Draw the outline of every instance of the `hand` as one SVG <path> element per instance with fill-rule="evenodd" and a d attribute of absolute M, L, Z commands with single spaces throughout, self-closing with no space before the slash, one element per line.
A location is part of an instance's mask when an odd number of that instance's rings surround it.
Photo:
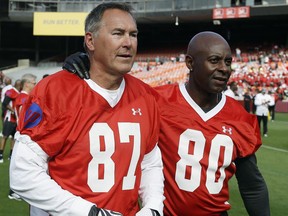
<path fill-rule="evenodd" d="M 84 79 L 89 79 L 90 77 L 89 71 L 90 67 L 90 62 L 87 54 L 82 52 L 77 52 L 67 57 L 64 62 L 62 68 L 72 73 L 74 73 L 80 77 L 81 79 L 86 78 Z"/>
<path fill-rule="evenodd" d="M 160 216 L 159 212 L 155 210 L 147 208 L 143 208 L 138 212 L 137 212 L 135 216 Z"/>
<path fill-rule="evenodd" d="M 96 207 L 97 206 L 92 206 L 88 215 L 89 216 L 124 216 L 121 213 L 105 209 Z"/>

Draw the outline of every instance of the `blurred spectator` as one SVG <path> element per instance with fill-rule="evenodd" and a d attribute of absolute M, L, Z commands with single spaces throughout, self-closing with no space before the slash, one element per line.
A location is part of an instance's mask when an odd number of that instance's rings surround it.
<path fill-rule="evenodd" d="M 3 158 L 3 154 L 8 137 L 10 136 L 14 137 L 14 135 L 16 132 L 16 118 L 14 110 L 14 102 L 16 98 L 19 94 L 21 90 L 21 80 L 16 80 L 14 86 L 6 92 L 4 100 L 2 104 L 2 105 L 6 111 L 5 112 L 3 126 L 3 136 L 0 143 L 0 163 L 4 162 Z M 10 145 L 10 154 L 9 158 L 11 157 L 14 144 L 14 139 L 12 139 Z"/>
<path fill-rule="evenodd" d="M 0 71 L 0 94 L 2 90 L 5 85 L 4 84 L 4 76 L 3 71 Z"/>
<path fill-rule="evenodd" d="M 13 88 L 12 83 L 12 82 L 11 78 L 7 77 L 6 78 L 5 76 L 3 85 L 4 87 L 2 88 L 1 95 L 1 108 L 2 110 L 1 117 L 2 131 L 3 129 L 4 118 L 6 111 L 6 106 L 3 106 L 3 102 L 5 97 L 6 92 L 11 89 Z M 2 132 L 0 135 L 2 138 Z"/>
<path fill-rule="evenodd" d="M 242 61 L 241 52 L 240 48 L 236 48 L 236 61 Z"/>
<path fill-rule="evenodd" d="M 260 130 L 263 132 L 263 136 L 266 137 L 268 136 L 267 131 L 268 133 L 268 125 L 267 127 L 268 119 L 268 115 L 269 111 L 268 109 L 268 105 L 270 101 L 271 97 L 267 94 L 265 89 L 263 87 L 262 91 L 255 96 L 255 102 L 254 102 L 256 106 L 256 113 Z M 263 130 L 261 130 L 261 122 L 263 122 Z"/>
<path fill-rule="evenodd" d="M 271 91 L 268 92 L 268 93 L 270 97 L 270 102 L 269 100 L 268 106 L 269 112 L 271 119 L 272 123 L 275 119 L 275 94 Z"/>
<path fill-rule="evenodd" d="M 250 93 L 250 91 L 251 90 L 247 89 L 244 94 L 244 106 L 245 110 L 249 113 L 251 112 L 251 107 L 252 97 Z"/>
<path fill-rule="evenodd" d="M 228 87 L 227 90 L 224 91 L 224 94 L 227 96 L 231 97 L 235 99 L 237 99 L 238 93 L 237 94 L 238 87 L 236 82 L 231 82 Z"/>
<path fill-rule="evenodd" d="M 13 87 L 12 84 L 12 79 L 8 77 L 5 77 L 4 80 L 4 86 L 1 93 L 1 103 L 3 103 L 5 97 L 6 91 L 7 91 Z"/>

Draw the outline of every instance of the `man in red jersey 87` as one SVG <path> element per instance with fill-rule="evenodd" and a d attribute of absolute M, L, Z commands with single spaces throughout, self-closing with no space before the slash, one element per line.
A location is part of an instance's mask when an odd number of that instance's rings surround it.
<path fill-rule="evenodd" d="M 11 188 L 30 204 L 45 211 L 51 215 L 74 215 L 85 216 L 107 215 L 144 216 L 163 215 L 163 179 L 161 153 L 157 145 L 159 133 L 159 112 L 151 87 L 139 80 L 127 74 L 131 70 L 137 50 L 137 26 L 129 5 L 117 3 L 104 3 L 99 5 L 88 14 L 85 23 L 85 46 L 89 54 L 91 79 L 83 80 L 64 70 L 49 76 L 39 82 L 30 94 L 21 111 L 18 124 L 18 133 L 16 137 L 16 145 L 10 168 L 10 178 Z M 142 202 L 142 210 L 138 204 L 138 195 Z"/>
<path fill-rule="evenodd" d="M 164 203 L 164 216 L 223 216 L 228 215 L 227 211 L 230 209 L 228 183 L 231 177 L 235 174 L 238 182 L 240 192 L 249 216 L 269 216 L 270 212 L 268 191 L 265 181 L 258 168 L 255 153 L 261 145 L 261 138 L 256 116 L 246 112 L 240 103 L 223 93 L 231 74 L 232 55 L 230 47 L 225 39 L 219 34 L 212 32 L 201 32 L 193 37 L 188 46 L 186 57 L 186 65 L 190 71 L 189 80 L 186 84 L 165 85 L 155 88 L 157 101 L 160 108 L 160 126 L 159 147 L 162 153 L 165 179 L 164 192 L 166 199 Z M 78 53 L 67 58 L 71 65 L 80 61 Z M 76 73 L 81 77 L 78 73 L 85 74 L 86 69 L 80 71 L 74 68 Z M 65 61 L 64 67 L 68 65 Z"/>

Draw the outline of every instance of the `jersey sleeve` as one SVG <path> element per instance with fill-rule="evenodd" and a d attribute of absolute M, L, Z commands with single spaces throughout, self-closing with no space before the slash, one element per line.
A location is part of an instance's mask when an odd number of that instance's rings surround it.
<path fill-rule="evenodd" d="M 66 100 L 65 96 L 57 91 L 57 86 L 51 82 L 48 86 L 46 82 L 42 82 L 37 85 L 33 90 L 22 107 L 22 110 L 19 117 L 18 127 L 17 130 L 22 134 L 29 135 L 34 142 L 38 143 L 41 147 L 50 157 L 56 154 L 62 147 L 68 131 L 69 131 L 70 125 L 66 124 L 67 118 L 63 114 L 66 110 L 65 106 Z"/>
<path fill-rule="evenodd" d="M 258 124 L 257 119 L 255 115 L 244 113 L 241 117 L 240 121 L 235 122 L 232 124 L 236 124 L 236 131 L 237 133 L 233 140 L 237 148 L 239 158 L 240 157 L 245 157 L 252 154 L 256 152 L 261 145 L 262 143 Z"/>
<path fill-rule="evenodd" d="M 15 100 L 19 94 L 20 93 L 16 92 L 13 88 L 9 90 L 8 90 L 5 95 L 9 97 L 13 100 Z"/>

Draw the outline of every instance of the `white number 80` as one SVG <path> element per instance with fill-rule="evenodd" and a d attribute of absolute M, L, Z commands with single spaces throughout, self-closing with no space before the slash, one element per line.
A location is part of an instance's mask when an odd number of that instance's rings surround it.
<path fill-rule="evenodd" d="M 180 135 L 178 152 L 180 159 L 176 165 L 176 169 L 175 180 L 178 185 L 180 189 L 187 191 L 192 192 L 197 189 L 200 185 L 202 168 L 200 162 L 203 157 L 206 140 L 202 132 L 196 130 L 188 129 Z M 226 176 L 225 172 L 225 168 L 231 164 L 233 151 L 233 143 L 232 139 L 228 136 L 223 134 L 218 134 L 212 139 L 208 162 L 208 167 L 206 171 L 206 183 L 205 185 L 210 194 L 216 194 L 220 192 L 223 186 L 223 182 Z M 218 170 L 218 165 L 221 147 L 224 147 L 224 151 L 223 162 L 222 166 Z M 194 154 L 188 154 L 190 141 L 194 141 Z M 190 166 L 192 168 L 191 172 L 191 176 L 187 179 L 185 176 L 187 166 Z M 220 175 L 219 179 L 216 180 L 216 172 L 219 171 Z"/>

